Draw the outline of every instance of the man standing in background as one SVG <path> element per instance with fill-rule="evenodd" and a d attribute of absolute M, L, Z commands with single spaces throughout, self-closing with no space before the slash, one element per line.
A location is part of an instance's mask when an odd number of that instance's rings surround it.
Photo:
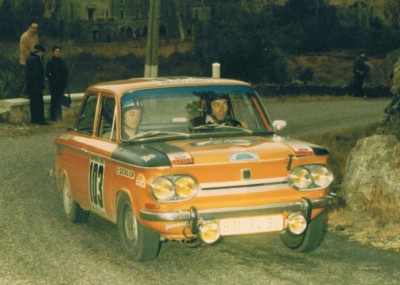
<path fill-rule="evenodd" d="M 363 97 L 365 96 L 365 92 L 363 88 L 364 82 L 368 77 L 370 72 L 370 67 L 367 63 L 366 52 L 364 51 L 360 51 L 358 56 L 355 60 L 353 66 L 353 84 L 354 90 L 353 90 L 355 98 L 356 97 Z"/>
<path fill-rule="evenodd" d="M 31 123 L 35 124 L 44 125 L 48 125 L 44 118 L 44 106 L 43 95 L 42 93 L 45 87 L 44 80 L 44 74 L 43 57 L 45 50 L 41 45 L 35 45 L 34 50 L 29 56 L 26 61 L 26 78 L 26 90 L 29 97 L 30 101 Z"/>
<path fill-rule="evenodd" d="M 62 120 L 62 114 L 61 101 L 64 94 L 64 91 L 67 86 L 68 80 L 68 69 L 64 61 L 61 57 L 62 53 L 62 48 L 56 45 L 53 49 L 53 55 L 51 59 L 47 62 L 46 69 L 46 76 L 49 81 L 49 88 L 51 96 L 50 111 L 50 120 L 53 121 Z"/>
<path fill-rule="evenodd" d="M 27 59 L 34 50 L 35 45 L 39 45 L 39 41 L 38 32 L 39 24 L 34 21 L 32 21 L 29 26 L 27 31 L 25 31 L 22 35 L 20 39 L 20 53 L 19 62 L 23 76 L 24 76 L 25 72 L 25 68 Z M 26 82 L 24 82 L 21 94 L 21 97 L 29 98 L 28 97 L 26 93 Z"/>

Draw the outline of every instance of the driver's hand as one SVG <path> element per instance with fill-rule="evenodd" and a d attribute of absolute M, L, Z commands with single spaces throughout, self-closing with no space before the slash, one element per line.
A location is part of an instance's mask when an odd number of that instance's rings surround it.
<path fill-rule="evenodd" d="M 247 129 L 248 129 L 248 124 L 244 121 L 239 121 L 242 127 L 242 128 Z"/>

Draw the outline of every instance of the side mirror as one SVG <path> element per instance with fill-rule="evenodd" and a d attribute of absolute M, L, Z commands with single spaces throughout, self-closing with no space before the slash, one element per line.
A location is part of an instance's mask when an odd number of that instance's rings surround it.
<path fill-rule="evenodd" d="M 275 130 L 278 131 L 282 131 L 287 125 L 286 121 L 282 120 L 274 120 L 272 123 Z"/>

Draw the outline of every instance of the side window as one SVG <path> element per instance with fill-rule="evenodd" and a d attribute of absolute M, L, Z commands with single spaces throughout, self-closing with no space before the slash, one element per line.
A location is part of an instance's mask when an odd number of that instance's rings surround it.
<path fill-rule="evenodd" d="M 94 95 L 89 95 L 89 97 L 87 97 L 86 101 L 82 110 L 76 127 L 75 130 L 89 135 L 92 135 L 93 131 L 93 127 L 95 119 L 96 109 L 98 97 L 97 95 L 93 94 Z"/>
<path fill-rule="evenodd" d="M 97 136 L 104 139 L 109 140 L 115 140 L 116 136 L 115 121 L 115 99 L 112 97 L 102 97 L 101 108 L 101 112 L 99 120 L 99 126 L 97 132 Z"/>

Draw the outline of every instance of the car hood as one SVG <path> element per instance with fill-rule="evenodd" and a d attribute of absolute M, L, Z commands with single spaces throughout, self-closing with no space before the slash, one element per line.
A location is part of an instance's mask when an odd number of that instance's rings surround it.
<path fill-rule="evenodd" d="M 219 163 L 241 161 L 259 161 L 283 158 L 290 156 L 302 156 L 327 155 L 328 151 L 321 147 L 301 141 L 282 138 L 278 136 L 262 137 L 252 137 L 233 138 L 204 139 L 188 140 L 179 140 L 163 142 L 155 142 L 143 144 L 128 144 L 120 145 L 112 154 L 113 158 L 127 163 L 145 167 L 157 167 L 190 164 Z"/>

